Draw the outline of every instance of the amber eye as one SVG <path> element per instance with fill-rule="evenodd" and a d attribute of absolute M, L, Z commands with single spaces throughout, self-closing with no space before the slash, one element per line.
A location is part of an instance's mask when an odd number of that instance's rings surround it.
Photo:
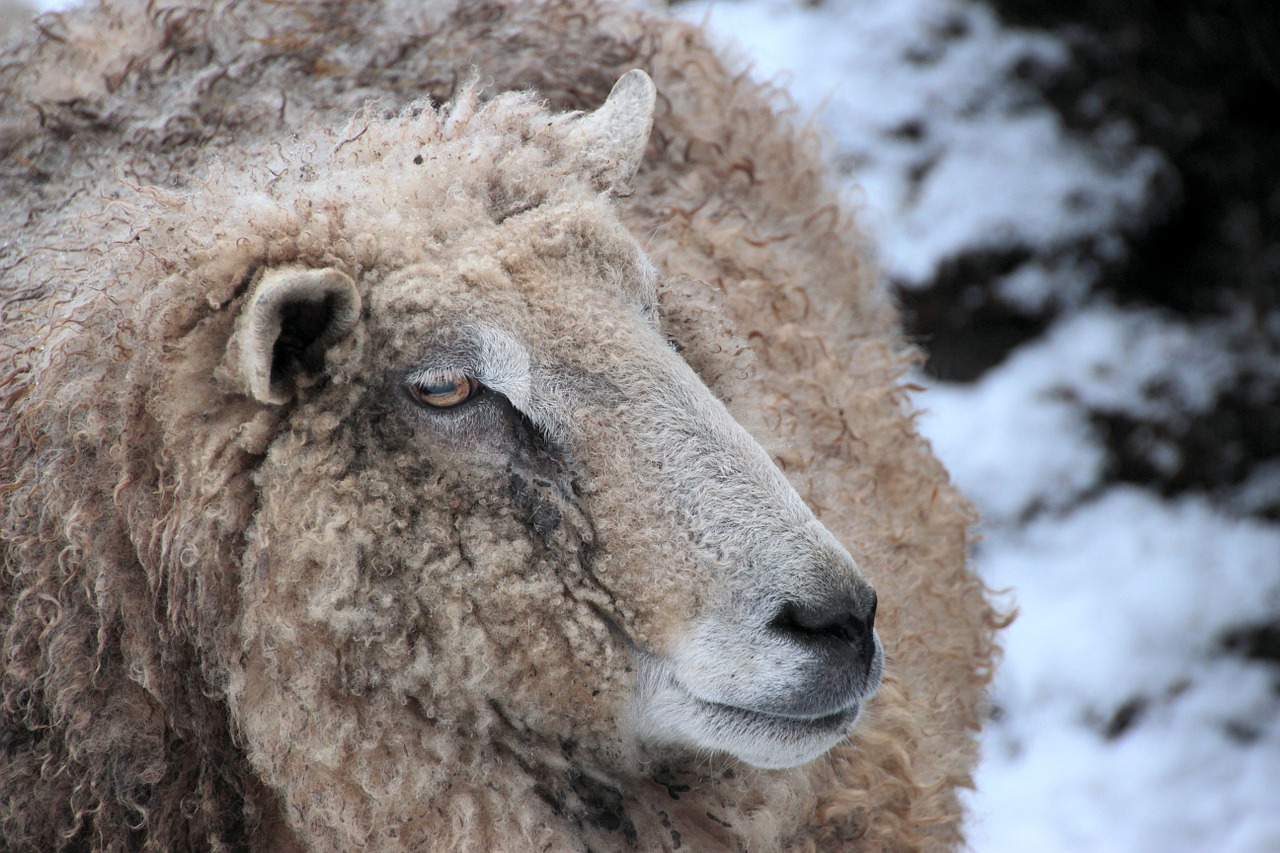
<path fill-rule="evenodd" d="M 408 386 L 411 394 L 418 403 L 429 407 L 442 409 L 455 407 L 465 402 L 475 395 L 480 386 L 478 380 L 457 372 L 446 372 L 423 380 L 411 381 Z"/>

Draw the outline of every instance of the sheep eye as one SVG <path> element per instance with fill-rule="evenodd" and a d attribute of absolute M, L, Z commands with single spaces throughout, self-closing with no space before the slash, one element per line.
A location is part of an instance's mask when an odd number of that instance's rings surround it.
<path fill-rule="evenodd" d="M 451 372 L 434 376 L 427 380 L 410 381 L 407 386 L 415 401 L 425 406 L 438 409 L 453 408 L 472 398 L 480 388 L 478 380 L 461 373 Z"/>

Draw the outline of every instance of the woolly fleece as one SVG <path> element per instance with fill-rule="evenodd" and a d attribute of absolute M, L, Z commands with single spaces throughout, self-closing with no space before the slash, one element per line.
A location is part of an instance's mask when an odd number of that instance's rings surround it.
<path fill-rule="evenodd" d="M 914 428 L 901 376 L 913 357 L 823 166 L 819 140 L 792 120 L 786 99 L 723 61 L 697 29 L 650 11 L 592 2 L 112 2 L 42 19 L 8 50 L 0 73 L 0 324 L 0 499 L 3 715 L 0 719 L 0 835 L 7 850 L 945 850 L 961 843 L 956 787 L 968 785 L 999 619 L 964 560 L 972 513 Z M 879 592 L 878 628 L 888 655 L 886 680 L 851 737 L 818 761 L 788 770 L 758 770 L 724 756 L 636 746 L 624 719 L 634 671 L 627 643 L 668 650 L 719 592 L 683 509 L 649 484 L 657 453 L 602 378 L 656 395 L 686 364 L 760 444 Z M 488 433 L 461 430 L 424 447 L 388 385 L 388 371 L 434 347 L 448 349 L 476 322 L 530 342 L 539 394 L 577 413 L 575 421 L 503 419 Z M 265 268 L 336 268 L 358 285 L 363 321 L 324 355 L 322 369 L 297 368 L 297 391 L 281 405 L 256 400 L 243 373 L 237 317 Z M 571 110 L 595 109 L 626 70 L 644 68 L 659 89 L 653 132 L 637 175 L 623 186 L 573 143 Z M 523 430 L 546 439 L 535 455 Z"/>

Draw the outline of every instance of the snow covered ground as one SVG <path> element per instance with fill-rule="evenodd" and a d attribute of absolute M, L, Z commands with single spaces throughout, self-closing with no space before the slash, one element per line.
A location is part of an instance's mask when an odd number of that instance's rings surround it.
<path fill-rule="evenodd" d="M 940 269 L 966 252 L 1019 246 L 1027 258 L 996 285 L 1003 298 L 1034 311 L 1051 306 L 1057 320 L 971 384 L 930 383 L 917 401 L 928 413 L 921 426 L 984 517 L 975 563 L 992 588 L 1007 589 L 1021 616 L 1008 631 L 968 827 L 978 853 L 1078 851 L 1272 853 L 1280 850 L 1280 695 L 1275 667 L 1227 652 L 1233 632 L 1280 613 L 1280 526 L 1250 514 L 1255 506 L 1275 506 L 1280 489 L 1280 465 L 1271 463 L 1230 493 L 1162 495 L 1112 476 L 1097 417 L 1111 415 L 1160 423 L 1202 415 L 1244 371 L 1272 371 L 1231 319 L 1196 322 L 1141 308 L 1117 306 L 1095 287 L 1099 263 L 1116 256 L 1159 192 L 1160 154 L 1136 146 L 1124 122 L 1103 123 L 1083 145 L 1021 80 L 1069 60 L 1064 45 L 1044 34 L 1003 27 L 986 6 L 967 0 L 835 0 L 806 4 L 781 0 L 721 0 L 680 5 L 678 14 L 707 24 L 764 77 L 785 84 L 801 108 L 832 131 L 835 166 L 848 176 L 887 277 L 903 289 L 928 287 Z M 1184 450 L 1155 438 L 1144 451 L 1152 471 L 1177 470 Z"/>
<path fill-rule="evenodd" d="M 803 111 L 831 129 L 837 166 L 851 176 L 887 276 L 903 289 L 927 286 L 941 267 L 966 252 L 1017 245 L 1033 258 L 997 285 L 1014 303 L 1051 304 L 1061 313 L 1047 332 L 1022 344 L 973 384 L 932 383 L 916 402 L 929 412 L 921 427 L 984 517 L 975 565 L 993 588 L 1008 590 L 1021 615 L 1004 636 L 1005 658 L 993 688 L 996 713 L 987 730 L 968 826 L 976 851 L 1280 851 L 1280 700 L 1275 669 L 1225 652 L 1223 639 L 1240 626 L 1264 622 L 1280 611 L 1280 525 L 1249 517 L 1250 501 L 1275 499 L 1280 471 L 1265 469 L 1231 495 L 1182 494 L 1172 497 L 1109 477 L 1107 453 L 1093 417 L 1105 412 L 1154 421 L 1192 417 L 1207 410 L 1250 362 L 1250 344 L 1229 319 L 1193 323 L 1148 309 L 1118 306 L 1095 290 L 1097 258 L 1125 251 L 1122 236 L 1136 225 L 1159 188 L 1160 154 L 1137 148 L 1122 122 L 1103 127 L 1084 144 L 1067 132 L 1054 112 L 1019 82 L 1019 73 L 1068 61 L 1064 46 L 1045 34 L 1004 28 L 986 6 L 962 0 L 833 0 L 807 5 L 779 0 L 722 0 L 681 5 L 680 15 L 706 24 L 753 63 L 757 76 L 785 84 Z M 1156 469 L 1180 466 L 1179 447 L 1155 441 L 1147 451 Z"/>

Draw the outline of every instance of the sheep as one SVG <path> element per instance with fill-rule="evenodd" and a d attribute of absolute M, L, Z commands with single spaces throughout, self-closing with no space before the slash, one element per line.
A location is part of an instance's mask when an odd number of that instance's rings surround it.
<path fill-rule="evenodd" d="M 6 850 L 480 851 L 949 849 L 963 841 L 957 788 L 968 785 L 1000 616 L 964 560 L 974 515 L 914 428 L 904 373 L 915 359 L 827 170 L 816 133 L 795 123 L 784 96 L 721 59 L 698 29 L 653 11 L 599 2 L 110 2 L 45 18 L 7 53 L 0 80 L 3 221 L 0 467 L 3 617 L 0 832 Z"/>

